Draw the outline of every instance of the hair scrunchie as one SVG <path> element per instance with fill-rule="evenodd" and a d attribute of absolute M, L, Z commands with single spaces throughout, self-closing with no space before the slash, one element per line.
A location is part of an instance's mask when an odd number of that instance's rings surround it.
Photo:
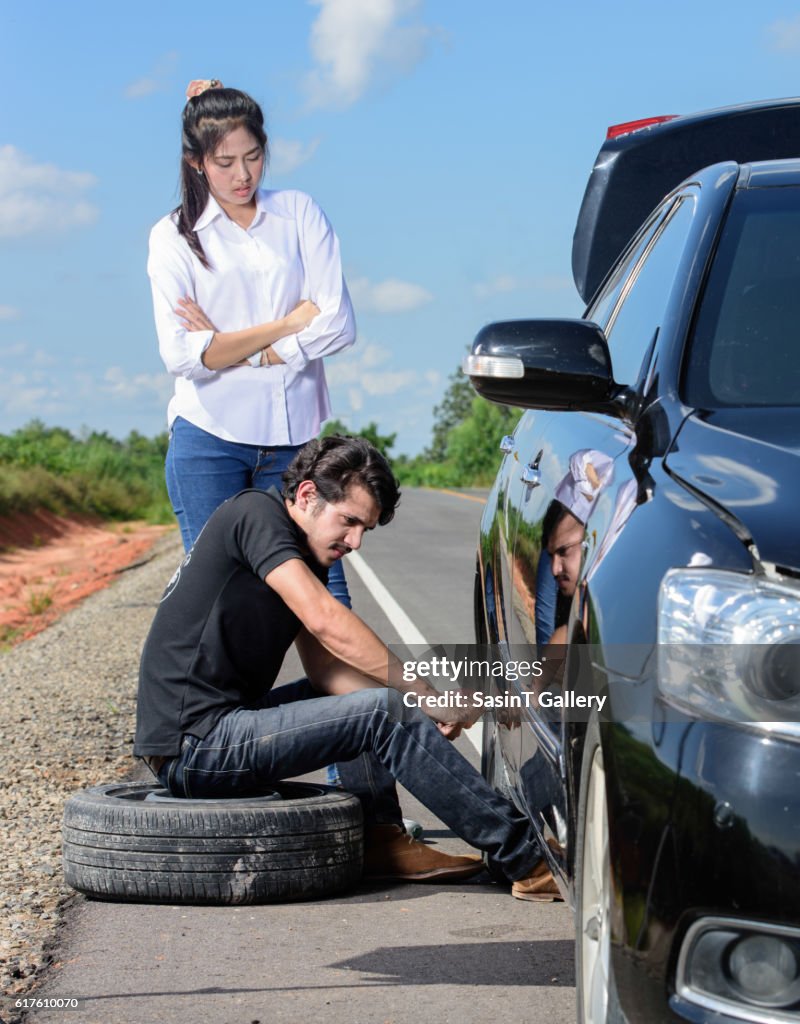
<path fill-rule="evenodd" d="M 208 89 L 223 88 L 222 82 L 217 79 L 207 79 L 201 80 L 197 79 L 190 82 L 186 89 L 186 99 L 194 98 L 200 95 Z"/>

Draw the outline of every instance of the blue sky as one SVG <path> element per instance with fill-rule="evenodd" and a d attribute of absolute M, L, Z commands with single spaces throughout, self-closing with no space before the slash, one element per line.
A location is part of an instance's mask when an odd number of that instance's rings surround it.
<path fill-rule="evenodd" d="M 429 442 L 433 408 L 477 329 L 492 319 L 581 314 L 569 267 L 572 232 L 586 179 L 608 125 L 654 114 L 681 113 L 800 92 L 800 4 L 676 1 L 659 10 L 642 2 L 539 4 L 517 0 L 273 0 L 237 5 L 201 0 L 140 0 L 130 4 L 32 2 L 5 7 L 0 53 L 6 80 L 0 127 L 0 428 L 5 434 L 36 417 L 79 433 L 84 426 L 124 437 L 132 428 L 150 436 L 163 430 L 171 384 L 157 353 L 145 266 L 148 229 L 177 202 L 180 115 L 187 81 L 211 76 L 252 93 L 265 109 L 273 156 L 267 185 L 305 189 L 322 204 L 337 229 L 358 318 L 359 339 L 352 351 L 326 361 L 335 414 L 355 429 L 374 419 L 383 432 L 397 432 L 396 452 L 416 453 Z"/>

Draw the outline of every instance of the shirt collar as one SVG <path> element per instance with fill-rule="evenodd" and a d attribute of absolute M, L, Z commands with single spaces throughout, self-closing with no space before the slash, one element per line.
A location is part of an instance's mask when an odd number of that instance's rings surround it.
<path fill-rule="evenodd" d="M 285 213 L 272 197 L 276 193 L 259 188 L 256 192 L 256 214 L 250 227 L 254 226 L 260 222 L 266 214 L 285 216 Z M 226 215 L 214 197 L 209 194 L 206 207 L 194 225 L 194 232 L 206 227 L 219 217 Z"/>
<path fill-rule="evenodd" d="M 256 192 L 256 214 L 250 226 L 252 228 L 259 224 L 268 213 L 272 212 L 270 200 L 270 193 L 260 188 Z"/>
<path fill-rule="evenodd" d="M 195 232 L 206 227 L 219 217 L 224 216 L 224 212 L 213 196 L 209 194 L 207 204 L 203 212 L 195 223 L 193 229 Z"/>

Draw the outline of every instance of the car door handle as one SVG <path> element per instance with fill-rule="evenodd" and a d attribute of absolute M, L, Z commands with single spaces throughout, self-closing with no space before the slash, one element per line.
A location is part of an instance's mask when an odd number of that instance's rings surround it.
<path fill-rule="evenodd" d="M 514 449 L 514 439 L 512 435 L 507 435 L 502 438 L 499 446 L 500 450 L 503 454 L 510 454 Z"/>
<path fill-rule="evenodd" d="M 528 487 L 533 488 L 537 487 L 541 485 L 541 473 L 539 469 L 539 465 L 544 451 L 540 450 L 536 456 L 523 470 L 521 475 L 521 479 Z"/>
<path fill-rule="evenodd" d="M 541 482 L 541 473 L 539 469 L 532 466 L 527 466 L 522 470 L 521 479 L 527 486 L 533 488 L 540 486 Z"/>

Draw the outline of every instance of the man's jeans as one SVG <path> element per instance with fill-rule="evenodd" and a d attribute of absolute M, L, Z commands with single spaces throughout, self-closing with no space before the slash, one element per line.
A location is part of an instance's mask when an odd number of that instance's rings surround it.
<path fill-rule="evenodd" d="M 178 416 L 172 425 L 165 467 L 167 490 L 180 527 L 185 551 L 190 549 L 210 515 L 228 498 L 247 488 L 266 490 L 274 486 L 280 491 L 282 487 L 282 476 L 301 446 L 277 446 L 263 447 L 222 440 Z M 341 562 L 336 562 L 329 570 L 328 588 L 332 595 L 347 607 L 352 607 Z"/>
<path fill-rule="evenodd" d="M 528 820 L 483 780 L 421 710 L 406 708 L 398 691 L 379 686 L 342 696 L 317 697 L 306 679 L 271 691 L 264 707 L 255 710 L 237 709 L 226 714 L 203 740 L 186 734 L 180 755 L 163 764 L 158 778 L 176 797 L 207 798 L 257 794 L 276 782 L 312 771 L 335 761 L 348 761 L 372 750 L 381 764 L 430 810 L 464 840 L 488 854 L 490 865 L 512 880 L 527 876 L 542 856 Z"/>

